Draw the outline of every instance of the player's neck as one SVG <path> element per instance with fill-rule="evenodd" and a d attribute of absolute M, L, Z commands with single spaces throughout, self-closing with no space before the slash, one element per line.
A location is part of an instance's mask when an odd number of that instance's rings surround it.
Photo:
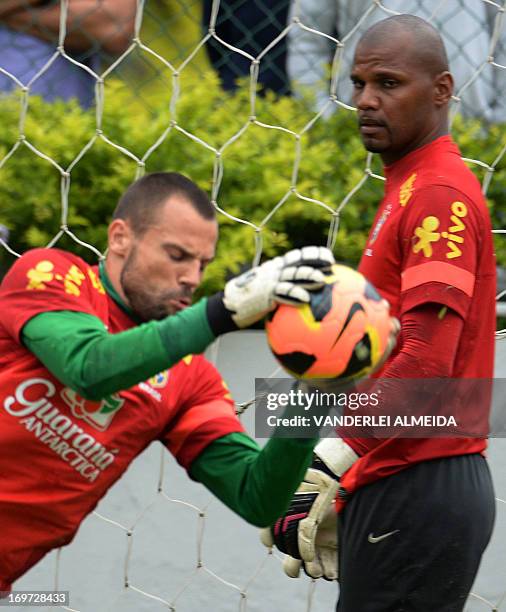
<path fill-rule="evenodd" d="M 108 254 L 105 260 L 104 265 L 105 270 L 110 284 L 121 300 L 124 304 L 128 306 L 129 304 L 128 300 L 125 295 L 123 291 L 120 279 L 122 266 L 120 261 L 117 261 L 117 257 L 111 254 Z"/>
<path fill-rule="evenodd" d="M 386 152 L 380 155 L 385 166 L 391 166 L 405 157 L 414 151 L 433 142 L 442 136 L 448 135 L 449 133 L 448 119 L 446 118 L 425 134 L 421 135 L 420 138 L 414 140 L 401 152 Z"/>

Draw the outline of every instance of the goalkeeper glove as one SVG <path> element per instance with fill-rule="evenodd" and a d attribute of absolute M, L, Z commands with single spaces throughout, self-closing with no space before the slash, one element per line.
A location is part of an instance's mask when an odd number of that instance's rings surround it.
<path fill-rule="evenodd" d="M 330 250 L 324 247 L 309 246 L 290 251 L 283 256 L 277 257 L 251 269 L 227 283 L 223 293 L 218 293 L 207 300 L 207 314 L 210 326 L 215 336 L 226 332 L 248 327 L 260 320 L 280 302 L 297 306 L 310 301 L 310 291 L 319 290 L 324 284 L 324 271 L 336 262 Z"/>
<path fill-rule="evenodd" d="M 333 439 L 323 439 L 315 448 L 313 465 L 307 471 L 304 479 L 295 494 L 285 515 L 277 520 L 273 527 L 261 530 L 261 539 L 263 544 L 269 547 L 275 546 L 282 552 L 287 554 L 283 565 L 285 573 L 291 577 L 299 577 L 301 567 L 309 577 L 316 578 L 322 577 L 328 580 L 338 580 L 338 553 L 337 520 L 334 503 L 339 490 L 339 478 L 359 457 L 341 438 Z"/>

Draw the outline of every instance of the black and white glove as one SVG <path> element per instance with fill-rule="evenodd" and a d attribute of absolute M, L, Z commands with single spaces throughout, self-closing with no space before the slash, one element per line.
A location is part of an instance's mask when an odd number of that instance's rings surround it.
<path fill-rule="evenodd" d="M 284 560 L 283 567 L 286 574 L 290 577 L 298 577 L 302 568 L 307 575 L 313 578 L 324 578 L 330 581 L 338 579 L 338 551 L 337 518 L 334 503 L 339 491 L 339 480 L 342 475 L 358 458 L 354 450 L 341 439 L 328 438 L 321 440 L 315 448 L 313 465 L 307 471 L 303 481 L 295 493 L 290 506 L 283 517 L 279 518 L 272 527 L 261 530 L 261 542 L 268 547 L 275 546 L 287 555 Z"/>
<path fill-rule="evenodd" d="M 309 246 L 299 249 L 295 249 L 282 256 L 267 261 L 230 280 L 225 286 L 224 291 L 209 298 L 207 304 L 207 316 L 214 336 L 241 328 L 246 328 L 259 321 L 279 303 L 299 305 L 310 301 L 310 291 L 319 290 L 324 284 L 324 273 L 335 261 L 331 251 L 324 247 Z"/>

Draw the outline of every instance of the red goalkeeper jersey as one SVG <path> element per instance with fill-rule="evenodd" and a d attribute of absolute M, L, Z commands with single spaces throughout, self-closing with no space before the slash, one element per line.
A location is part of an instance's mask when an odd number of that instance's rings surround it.
<path fill-rule="evenodd" d="M 374 221 L 359 269 L 391 304 L 392 314 L 398 317 L 413 308 L 426 303 L 438 303 L 453 309 L 465 320 L 451 376 L 455 378 L 493 378 L 496 276 L 490 217 L 478 181 L 462 160 L 458 149 L 449 136 L 443 136 L 411 153 L 385 169 L 387 180 L 385 194 Z M 349 491 L 396 472 L 414 463 L 434 458 L 480 452 L 486 449 L 486 440 L 466 437 L 446 438 L 435 437 L 420 439 L 346 439 L 361 457 L 342 478 L 342 484 Z M 488 414 L 490 407 L 488 397 L 477 398 L 475 410 Z M 385 370 L 395 357 L 395 352 L 385 365 Z M 402 331 L 397 346 L 402 347 Z"/>
<path fill-rule="evenodd" d="M 188 356 L 169 370 L 163 371 L 145 381 L 97 402 L 86 400 L 58 381 L 20 341 L 21 328 L 32 316 L 49 311 L 79 311 L 98 317 L 111 334 L 137 325 L 105 291 L 95 269 L 74 255 L 53 249 L 37 249 L 26 254 L 14 264 L 1 286 L 0 335 L 0 590 L 9 588 L 9 584 L 51 549 L 71 541 L 80 523 L 136 456 L 154 440 L 160 440 L 184 467 L 188 468 L 194 459 L 212 440 L 244 429 L 235 415 L 233 402 L 217 370 L 201 356 Z"/>

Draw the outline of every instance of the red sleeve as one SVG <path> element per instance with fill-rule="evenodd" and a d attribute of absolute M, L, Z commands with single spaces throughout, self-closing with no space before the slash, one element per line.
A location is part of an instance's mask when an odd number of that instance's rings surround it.
<path fill-rule="evenodd" d="M 452 376 L 454 363 L 464 322 L 456 312 L 449 310 L 440 317 L 441 306 L 431 303 L 427 303 L 405 313 L 401 317 L 401 334 L 399 340 L 400 350 L 379 375 L 377 391 L 383 392 L 384 397 L 395 398 L 395 404 L 389 404 L 390 414 L 402 414 L 404 405 L 412 403 L 411 394 L 403 383 L 397 387 L 394 380 L 390 382 L 384 379 L 444 378 Z M 350 438 L 346 440 L 358 455 L 364 455 L 384 443 L 384 439 L 371 437 L 365 438 Z"/>
<path fill-rule="evenodd" d="M 399 339 L 400 351 L 381 373 L 381 378 L 439 378 L 451 376 L 464 321 L 456 312 L 449 310 L 442 312 L 439 304 L 427 303 L 405 313 L 401 317 L 401 334 Z"/>
<path fill-rule="evenodd" d="M 235 413 L 235 404 L 225 383 L 214 366 L 201 356 L 192 356 L 193 365 L 191 377 L 187 380 L 179 409 L 175 418 L 171 420 L 162 436 L 161 440 L 182 466 L 188 470 L 193 461 L 213 440 L 235 432 L 243 432 L 244 428 Z M 186 368 L 184 360 L 172 370 Z"/>
<path fill-rule="evenodd" d="M 471 298 L 474 292 L 477 257 L 480 248 L 481 222 L 474 205 L 459 191 L 449 187 L 435 185 L 421 189 L 414 197 L 407 208 L 402 221 L 399 234 L 401 257 L 401 290 L 400 313 L 405 312 L 423 303 L 432 302 L 443 304 L 456 311 L 461 317 L 465 318 Z"/>
<path fill-rule="evenodd" d="M 0 322 L 12 338 L 18 341 L 20 332 L 24 324 L 34 316 L 42 312 L 65 310 L 84 312 L 96 315 L 93 305 L 93 293 L 106 293 L 92 268 L 77 256 L 57 249 L 34 249 L 26 253 L 13 264 L 0 286 Z"/>
<path fill-rule="evenodd" d="M 444 317 L 439 318 L 438 313 L 442 308 L 433 304 L 426 304 L 403 315 L 401 319 L 401 350 L 381 375 L 378 385 L 388 385 L 389 389 L 385 392 L 395 399 L 396 406 L 391 406 L 392 413 L 403 412 L 397 406 L 410 405 L 413 401 L 405 386 L 396 389 L 394 380 L 391 386 L 384 378 L 402 379 L 417 378 L 438 378 L 451 376 L 456 353 L 464 322 L 458 314 L 449 310 Z M 454 449 L 460 445 L 463 449 L 467 443 L 475 448 L 476 440 L 466 442 L 462 437 L 437 439 L 431 438 L 425 440 L 376 438 L 372 437 L 366 438 L 344 438 L 360 457 L 341 478 L 341 485 L 350 493 L 365 485 L 397 472 L 400 468 L 408 466 L 410 457 L 418 455 L 418 460 L 425 460 L 440 456 L 448 456 L 454 454 Z M 344 502 L 338 500 L 336 507 L 339 512 L 344 506 Z"/>

